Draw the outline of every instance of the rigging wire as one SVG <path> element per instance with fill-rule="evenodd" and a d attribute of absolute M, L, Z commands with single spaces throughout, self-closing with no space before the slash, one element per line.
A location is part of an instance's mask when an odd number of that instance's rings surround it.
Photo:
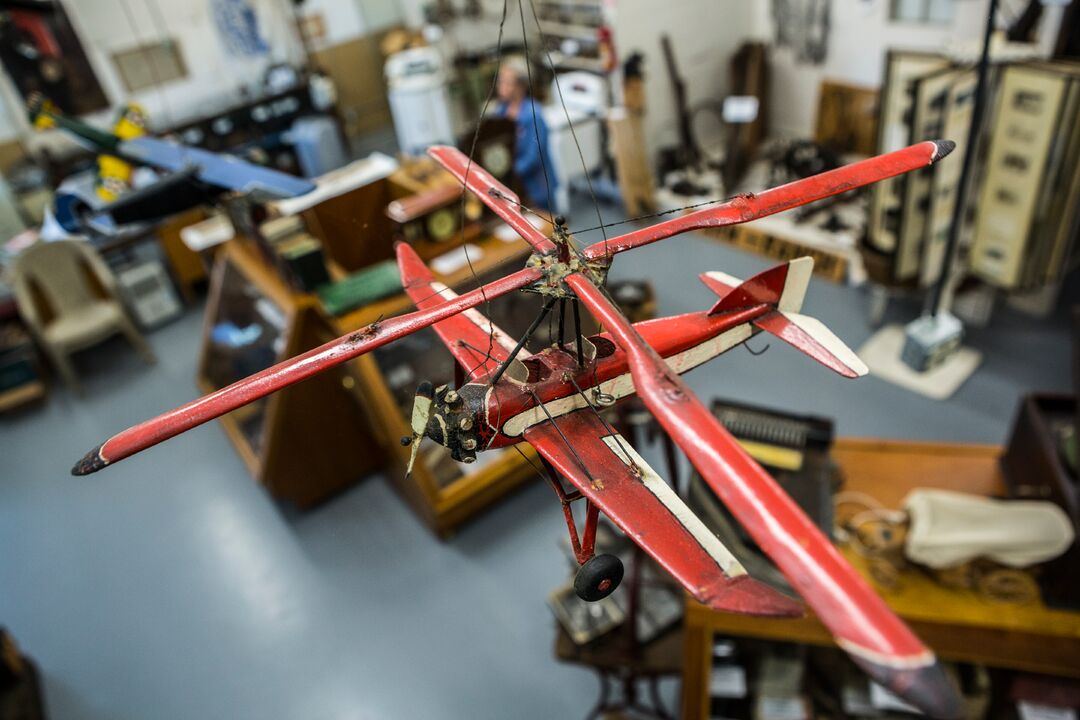
<path fill-rule="evenodd" d="M 620 433 L 607 421 L 593 404 L 574 378 L 570 376 L 570 382 L 581 397 L 606 430 L 608 430 L 625 455 L 628 462 L 633 467 L 641 474 L 644 472 L 638 467 L 628 449 L 628 444 L 624 444 L 624 440 Z M 603 393 L 599 385 L 595 385 L 596 393 Z"/>
<path fill-rule="evenodd" d="M 540 400 L 536 393 L 530 388 L 529 393 L 555 429 L 583 471 L 586 477 L 595 486 L 596 482 L 588 468 L 555 420 Z"/>
<path fill-rule="evenodd" d="M 608 223 L 601 226 L 595 226 L 587 228 L 572 230 L 572 234 L 584 233 L 603 228 L 608 228 L 638 221 L 660 217 L 723 202 L 726 201 L 723 199 L 714 199 L 680 207 L 638 216 L 619 221 Z"/>
<path fill-rule="evenodd" d="M 491 303 L 484 290 L 469 253 L 465 236 L 465 215 L 467 184 L 481 128 L 481 121 L 486 114 L 496 88 L 503 58 L 503 45 L 504 29 L 508 13 L 509 0 L 503 0 L 503 6 L 499 24 L 496 51 L 496 67 L 489 90 L 477 121 L 468 155 L 468 159 L 462 183 L 463 189 L 460 206 L 461 245 L 471 274 L 481 292 L 485 307 L 484 314 L 488 317 L 489 327 L 489 343 L 488 356 L 493 352 L 495 343 L 494 325 L 491 319 Z M 501 421 L 501 400 L 496 396 L 496 402 L 499 409 L 499 417 Z"/>

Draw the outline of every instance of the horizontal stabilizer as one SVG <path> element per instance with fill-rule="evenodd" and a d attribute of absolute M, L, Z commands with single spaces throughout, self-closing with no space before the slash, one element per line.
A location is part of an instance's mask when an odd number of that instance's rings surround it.
<path fill-rule="evenodd" d="M 853 351 L 849 348 L 821 322 L 815 318 L 793 312 L 786 312 L 776 310 L 752 321 L 754 325 L 778 337 L 843 376 L 853 378 L 867 374 L 868 368 Z"/>

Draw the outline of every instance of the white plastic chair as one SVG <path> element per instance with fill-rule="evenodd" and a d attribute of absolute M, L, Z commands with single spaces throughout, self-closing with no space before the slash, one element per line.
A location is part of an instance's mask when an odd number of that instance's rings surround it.
<path fill-rule="evenodd" d="M 93 247 L 81 240 L 62 240 L 51 242 L 40 242 L 23 251 L 15 260 L 11 268 L 13 286 L 20 313 L 65 383 L 74 391 L 81 394 L 81 388 L 70 360 L 71 353 L 99 343 L 114 334 L 121 332 L 149 364 L 157 361 L 148 343 L 136 327 L 120 298 L 115 277 Z"/>

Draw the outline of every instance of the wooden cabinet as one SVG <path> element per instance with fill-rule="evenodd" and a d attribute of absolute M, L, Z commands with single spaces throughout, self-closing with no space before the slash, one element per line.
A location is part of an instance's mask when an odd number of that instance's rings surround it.
<path fill-rule="evenodd" d="M 344 365 L 238 409 L 219 420 L 252 475 L 275 497 L 305 509 L 331 496 L 382 465 L 382 450 L 369 434 L 365 417 L 350 390 L 358 379 L 349 367 Z M 231 240 L 217 259 L 212 276 L 197 381 L 201 390 L 208 393 L 336 337 L 335 328 L 322 315 L 313 296 L 293 293 L 245 240 Z"/>
<path fill-rule="evenodd" d="M 397 341 L 352 361 L 360 381 L 354 389 L 369 418 L 371 435 L 383 447 L 384 473 L 421 520 L 439 536 L 446 537 L 460 524 L 536 475 L 539 460 L 530 446 L 481 453 L 473 465 L 460 464 L 451 459 L 445 449 L 426 440 L 411 476 L 405 474 L 411 449 L 401 445 L 400 438 L 411 434 L 409 420 L 416 384 L 425 379 L 437 385 L 454 381 L 454 361 L 431 328 Z M 528 246 L 521 240 L 508 242 L 489 236 L 473 242 L 472 265 L 482 282 L 516 269 L 528 256 Z M 477 309 L 512 334 L 523 331 L 539 307 L 539 297 L 516 293 L 492 301 L 490 309 L 482 304 Z M 337 329 L 342 335 L 379 319 L 396 315 L 415 309 L 408 297 L 402 294 L 366 306 L 335 320 Z M 442 274 L 437 269 L 446 265 L 437 260 L 432 265 L 437 279 L 462 293 L 476 286 L 476 281 L 467 263 Z M 443 259 L 461 250 L 451 250 Z"/>

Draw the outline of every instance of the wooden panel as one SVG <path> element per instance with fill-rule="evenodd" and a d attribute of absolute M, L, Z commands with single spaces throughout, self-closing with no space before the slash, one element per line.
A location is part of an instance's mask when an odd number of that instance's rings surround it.
<path fill-rule="evenodd" d="M 815 136 L 815 141 L 837 152 L 852 153 L 868 156 L 875 155 L 878 130 L 878 90 L 824 79 L 821 84 L 819 95 Z"/>
<path fill-rule="evenodd" d="M 318 375 L 265 398 L 258 450 L 240 428 L 244 412 L 255 406 L 249 405 L 220 418 L 221 423 L 252 475 L 276 497 L 306 508 L 326 499 L 382 465 L 381 447 L 370 434 L 365 417 L 350 391 L 357 381 L 348 367 L 343 366 Z M 198 383 L 204 393 L 218 389 L 207 376 L 207 360 L 210 352 L 209 333 L 223 298 L 222 286 L 230 267 L 256 288 L 259 294 L 274 303 L 287 317 L 285 333 L 286 346 L 280 359 L 298 354 L 332 339 L 337 333 L 322 317 L 312 296 L 293 293 L 259 255 L 252 241 L 239 238 L 228 241 L 215 266 L 207 307 Z"/>
<path fill-rule="evenodd" d="M 608 117 L 608 126 L 615 158 L 618 180 L 627 214 L 633 216 L 655 211 L 653 179 L 647 156 L 641 117 L 625 112 L 621 114 L 614 113 Z"/>
<path fill-rule="evenodd" d="M 385 214 L 386 206 L 393 198 L 389 180 L 379 180 L 320 203 L 302 214 L 309 231 L 321 241 L 327 258 L 349 273 L 362 269 L 376 262 L 394 257 L 391 223 Z"/>
<path fill-rule="evenodd" d="M 347 365 L 325 371 L 279 392 L 277 406 L 271 409 L 269 433 L 263 482 L 275 497 L 289 500 L 300 508 L 307 508 L 334 495 L 380 467 L 384 461 L 381 446 L 367 431 L 367 423 L 363 411 L 350 391 L 357 380 Z M 314 307 L 305 307 L 299 311 L 286 355 L 296 355 L 336 337 Z"/>
<path fill-rule="evenodd" d="M 182 229 L 206 219 L 207 213 L 200 207 L 174 216 L 165 221 L 158 227 L 157 234 L 171 271 L 186 303 L 191 304 L 195 299 L 193 286 L 207 278 L 206 268 L 200 255 L 186 247 L 180 235 Z"/>
<path fill-rule="evenodd" d="M 355 137 L 392 124 L 383 69 L 384 59 L 379 48 L 384 32 L 359 38 L 312 52 L 314 63 L 328 73 L 336 84 L 338 96 L 337 107 L 343 119 L 347 137 Z"/>

